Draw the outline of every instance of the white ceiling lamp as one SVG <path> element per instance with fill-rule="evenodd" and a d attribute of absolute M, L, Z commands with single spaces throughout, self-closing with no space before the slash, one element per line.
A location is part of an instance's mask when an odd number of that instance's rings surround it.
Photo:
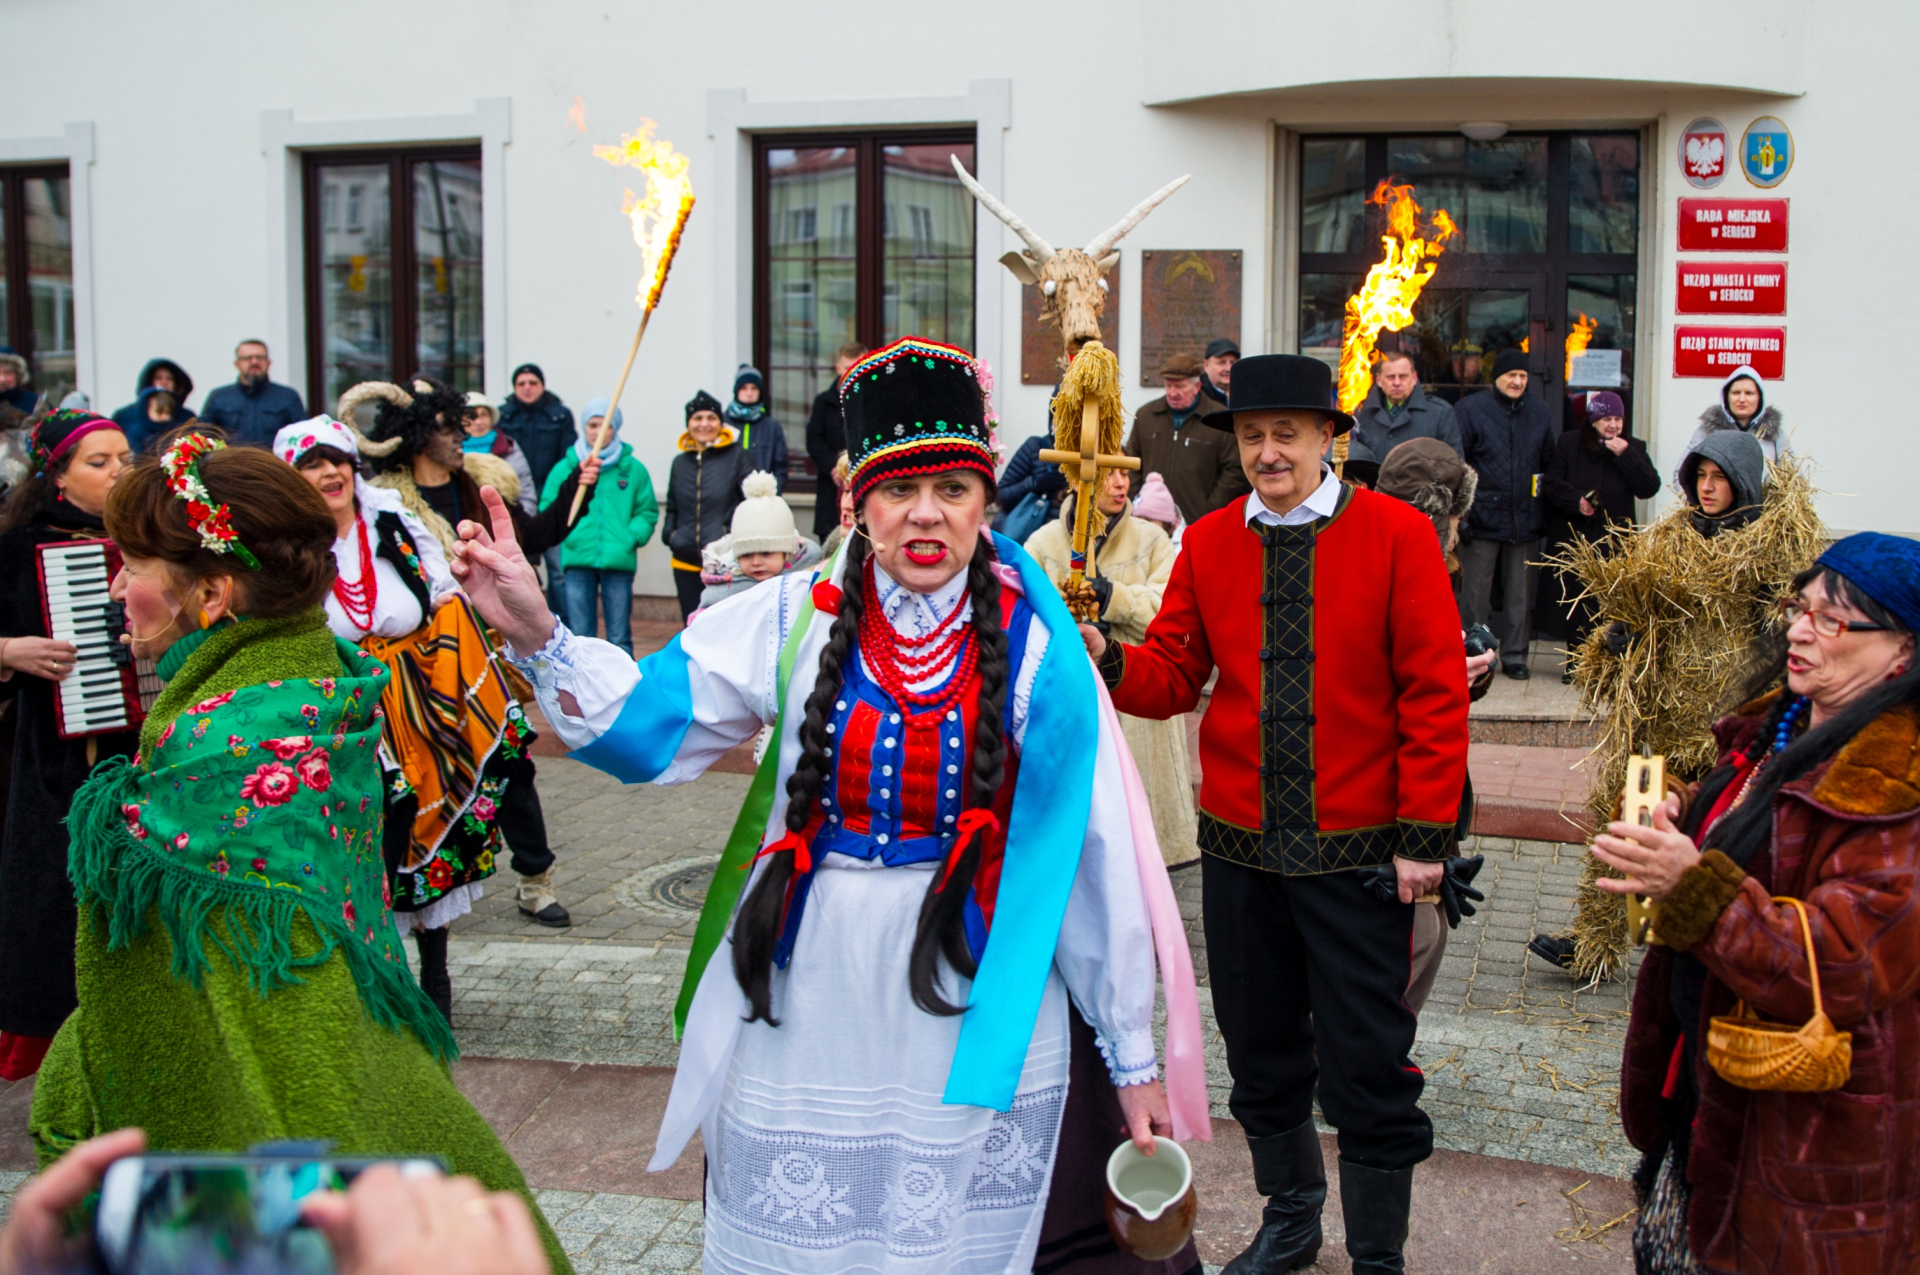
<path fill-rule="evenodd" d="M 1497 121 L 1472 121 L 1459 125 L 1459 131 L 1468 138 L 1477 141 L 1492 141 L 1503 137 L 1509 130 L 1508 123 Z"/>

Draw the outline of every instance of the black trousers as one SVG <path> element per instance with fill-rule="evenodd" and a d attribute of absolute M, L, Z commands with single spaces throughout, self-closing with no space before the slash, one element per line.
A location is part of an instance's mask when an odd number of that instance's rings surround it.
<path fill-rule="evenodd" d="M 1432 1150 L 1432 1125 L 1417 1103 L 1425 1080 L 1410 1058 L 1418 1018 L 1404 1000 L 1410 977 L 1414 906 L 1379 901 L 1351 871 L 1284 877 L 1209 855 L 1203 855 L 1203 913 L 1212 996 L 1233 1082 L 1229 1108 L 1251 1138 L 1293 1130 L 1311 1117 L 1316 1083 L 1322 1115 L 1337 1130 L 1341 1157 L 1383 1171 L 1403 1170 L 1427 1158 Z"/>
<path fill-rule="evenodd" d="M 684 623 L 689 619 L 693 612 L 699 608 L 700 598 L 705 588 L 699 570 L 686 570 L 676 566 L 672 570 L 678 600 Z"/>
<path fill-rule="evenodd" d="M 535 765 L 530 754 L 505 761 L 497 757 L 489 763 L 489 772 L 509 780 L 498 809 L 497 822 L 510 853 L 512 871 L 523 876 L 538 876 L 551 868 L 556 858 L 549 845 L 542 807 L 537 791 Z"/>

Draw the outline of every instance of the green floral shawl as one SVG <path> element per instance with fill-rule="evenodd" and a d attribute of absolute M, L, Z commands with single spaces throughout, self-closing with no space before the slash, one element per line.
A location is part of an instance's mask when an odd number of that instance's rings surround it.
<path fill-rule="evenodd" d="M 131 946 L 156 914 L 171 938 L 173 978 L 201 987 L 211 947 L 223 953 L 262 996 L 303 981 L 300 972 L 342 954 L 369 1017 L 389 1028 L 409 1027 L 435 1055 L 448 1060 L 456 1053 L 450 1029 L 415 982 L 385 900 L 386 876 L 381 850 L 380 700 L 389 674 L 375 659 L 331 634 L 320 608 L 289 619 L 246 620 L 198 635 L 169 652 L 161 671 L 171 677 L 141 730 L 141 754 L 102 762 L 78 793 L 71 809 L 69 870 L 78 899 L 111 951 Z M 303 913 L 322 940 L 320 951 L 298 957 L 293 940 L 294 919 Z"/>

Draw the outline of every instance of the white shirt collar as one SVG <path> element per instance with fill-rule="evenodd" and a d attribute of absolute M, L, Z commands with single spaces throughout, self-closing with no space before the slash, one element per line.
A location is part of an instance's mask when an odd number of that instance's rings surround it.
<path fill-rule="evenodd" d="M 1243 513 L 1249 527 L 1257 521 L 1265 525 L 1291 526 L 1302 525 L 1321 518 L 1330 517 L 1337 509 L 1341 484 L 1331 468 L 1322 463 L 1323 481 L 1307 498 L 1284 515 L 1274 514 L 1262 501 L 1257 491 L 1250 493 L 1246 500 Z"/>
<path fill-rule="evenodd" d="M 918 637 L 930 632 L 946 619 L 956 605 L 971 606 L 967 593 L 968 572 L 963 570 L 933 593 L 918 593 L 894 580 L 879 563 L 874 562 L 875 581 L 882 612 L 898 632 L 907 637 Z"/>

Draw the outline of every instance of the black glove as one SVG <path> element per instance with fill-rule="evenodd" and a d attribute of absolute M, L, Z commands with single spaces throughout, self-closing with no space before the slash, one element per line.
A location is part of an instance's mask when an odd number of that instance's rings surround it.
<path fill-rule="evenodd" d="M 1067 478 L 1056 465 L 1044 465 L 1035 472 L 1031 482 L 1031 489 L 1042 494 L 1049 494 L 1063 490 L 1067 485 Z"/>
<path fill-rule="evenodd" d="M 1610 652 L 1617 657 L 1623 657 L 1635 636 L 1622 622 L 1612 622 L 1606 631 L 1604 641 Z"/>
<path fill-rule="evenodd" d="M 1470 884 L 1485 863 L 1483 854 L 1467 857 L 1457 857 L 1447 860 L 1438 891 L 1451 928 L 1457 929 L 1463 916 L 1473 916 L 1477 910 L 1473 903 L 1485 901 L 1486 896 Z"/>
<path fill-rule="evenodd" d="M 1392 862 L 1361 868 L 1357 874 L 1359 881 L 1380 900 L 1387 903 L 1398 903 L 1398 873 Z"/>
<path fill-rule="evenodd" d="M 1086 580 L 1099 603 L 1099 612 L 1103 617 L 1110 608 L 1113 595 L 1113 585 L 1110 579 L 1103 577 L 1095 577 Z"/>

